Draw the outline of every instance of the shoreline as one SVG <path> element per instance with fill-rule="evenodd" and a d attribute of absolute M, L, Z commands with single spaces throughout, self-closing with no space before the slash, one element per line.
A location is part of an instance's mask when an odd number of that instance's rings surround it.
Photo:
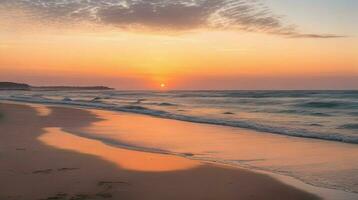
<path fill-rule="evenodd" d="M 241 125 L 237 125 L 235 121 L 230 121 L 218 122 L 211 120 L 207 121 L 199 118 L 185 118 L 189 116 L 182 115 L 174 116 L 169 116 L 170 113 L 161 113 L 161 111 L 148 109 L 135 109 L 123 107 L 114 107 L 111 105 L 90 105 L 94 102 L 81 102 L 73 103 L 64 101 L 60 102 L 56 100 L 50 100 L 42 101 L 26 99 L 6 98 L 0 100 L 5 101 L 13 102 L 17 102 L 25 104 L 32 104 L 49 105 L 80 108 L 87 109 L 94 109 L 110 111 L 115 112 L 119 112 L 132 113 L 165 119 L 168 119 L 186 122 L 207 125 L 213 125 L 229 127 L 247 129 L 259 132 L 266 132 L 272 134 L 281 135 L 299 138 L 305 138 L 315 140 L 330 141 L 335 142 L 339 142 L 347 144 L 358 144 L 357 138 L 350 136 L 338 135 L 337 139 L 337 134 L 333 135 L 322 135 L 321 133 L 311 132 L 301 132 L 297 133 L 296 130 L 291 130 L 279 131 L 275 129 L 278 127 L 261 127 L 254 124 L 246 124 L 246 121 Z"/>
<path fill-rule="evenodd" d="M 112 150 L 125 151 L 129 156 L 115 158 L 127 164 L 135 153 L 139 158 L 126 167 L 116 166 L 100 157 L 91 153 L 51 147 L 36 139 L 47 133 L 45 127 L 69 127 L 73 128 L 86 126 L 100 119 L 83 110 L 68 108 L 51 107 L 51 112 L 46 116 L 37 115 L 34 109 L 26 105 L 6 104 L 0 103 L 0 111 L 6 116 L 0 123 L 2 130 L 1 150 L 2 154 L 0 170 L 1 183 L 0 194 L 1 199 L 10 200 L 33 199 L 69 199 L 73 197 L 80 199 L 101 199 L 105 198 L 122 199 L 239 199 L 276 199 L 280 197 L 287 199 L 320 199 L 313 195 L 284 184 L 268 176 L 255 173 L 247 170 L 234 169 L 203 163 L 169 155 L 162 158 L 157 154 L 137 152 L 111 147 Z M 73 148 L 95 142 L 88 139 L 80 139 L 77 136 Z M 159 169 L 158 173 L 149 171 L 140 162 L 147 158 L 149 163 L 154 164 L 154 169 Z M 157 159 L 165 159 L 156 166 L 159 162 L 151 162 L 147 156 Z M 182 166 L 184 162 L 194 163 L 194 167 Z M 103 149 L 111 148 L 104 144 L 96 141 L 96 145 L 101 144 Z M 161 167 L 172 169 L 164 172 Z M 56 143 L 62 141 L 55 138 Z M 183 168 L 179 172 L 177 167 Z"/>
<path fill-rule="evenodd" d="M 236 166 L 235 167 L 231 165 L 227 165 L 223 163 L 214 162 L 199 160 L 195 159 L 190 156 L 177 155 L 169 153 L 168 156 L 180 157 L 184 157 L 183 159 L 193 160 L 194 162 L 203 163 L 204 165 L 208 165 L 215 168 L 229 168 L 233 170 L 241 170 L 248 171 L 255 174 L 259 176 L 262 175 L 272 177 L 276 180 L 283 183 L 288 186 L 297 188 L 302 191 L 306 191 L 312 193 L 319 194 L 320 197 L 324 197 L 324 199 L 330 199 L 326 197 L 331 197 L 331 199 L 338 199 L 342 196 L 347 195 L 345 192 L 337 190 L 321 188 L 304 183 L 297 179 L 290 177 L 276 174 L 265 171 L 254 169 L 241 168 Z M 61 110 L 61 109 L 77 110 L 77 108 L 73 106 L 64 106 L 52 106 L 48 108 L 52 109 L 55 108 Z M 36 113 L 45 117 L 51 116 L 51 112 L 45 110 L 41 113 Z M 17 104 L 22 105 L 29 105 L 26 103 L 11 103 L 13 102 L 9 103 L 15 105 Z M 123 149 L 128 149 L 125 147 L 118 147 L 118 146 L 114 148 Z M 85 108 L 84 111 L 89 112 L 88 110 L 93 110 L 91 109 Z M 130 149 L 128 150 L 137 152 L 138 150 L 134 149 Z M 42 106 L 40 105 L 37 107 L 47 107 L 46 105 Z M 138 152 L 148 153 L 144 150 Z M 161 152 L 152 152 L 156 154 Z M 99 116 L 94 116 L 92 117 L 96 118 Z M 95 122 L 97 120 L 91 119 Z M 92 112 L 87 114 L 93 114 Z M 75 125 L 71 128 L 76 127 Z M 352 200 L 354 197 L 352 195 Z M 0 101 L 0 105 L 2 104 Z M 86 125 L 87 126 L 90 124 Z M 69 133 L 72 134 L 74 133 Z M 84 137 L 87 138 L 89 137 Z M 163 154 L 166 155 L 168 154 Z"/>
<path fill-rule="evenodd" d="M 358 193 L 353 191 L 345 190 L 338 188 L 331 188 L 326 185 L 317 185 L 307 182 L 299 177 L 292 174 L 269 170 L 264 168 L 243 164 L 237 164 L 204 158 L 198 158 L 190 151 L 186 151 L 182 152 L 163 150 L 151 147 L 145 146 L 145 143 L 136 147 L 132 140 L 121 140 L 127 138 L 105 137 L 107 136 L 101 137 L 101 134 L 106 134 L 100 131 L 96 134 L 84 134 L 79 130 L 67 130 L 72 133 L 81 136 L 98 140 L 111 145 L 132 150 L 157 153 L 161 153 L 184 157 L 190 159 L 220 165 L 249 170 L 264 174 L 267 174 L 280 180 L 288 184 L 296 186 L 307 191 L 307 190 L 320 195 L 329 199 L 342 199 L 343 197 L 346 199 L 354 199 L 358 198 Z M 257 135 L 256 139 L 263 137 L 270 140 L 269 145 L 272 141 L 273 143 L 282 142 L 281 140 L 276 141 L 272 138 L 288 138 L 283 142 L 293 141 L 296 143 L 301 143 L 305 146 L 307 146 L 303 141 L 308 141 L 311 143 L 311 139 L 307 138 L 298 138 L 273 134 L 272 137 L 267 137 L 264 133 L 252 131 L 247 131 L 246 129 L 232 128 L 227 130 L 227 127 L 222 127 L 215 125 L 205 125 L 179 121 L 170 119 L 164 119 L 133 113 L 105 111 L 94 109 L 88 109 L 94 114 L 103 119 L 110 121 L 114 118 L 121 115 L 127 119 L 123 121 L 117 121 L 115 120 L 111 123 L 106 123 L 106 125 L 113 127 L 121 125 L 115 125 L 132 121 L 141 121 L 142 124 L 148 119 L 154 119 L 149 121 L 152 123 L 159 123 L 156 127 L 160 124 L 177 127 L 176 131 L 181 132 L 183 128 L 178 127 L 177 124 L 192 124 L 201 127 L 209 127 L 209 129 L 213 129 L 217 132 L 223 133 L 232 132 L 236 130 L 238 131 L 233 134 L 241 135 L 245 133 L 245 135 Z M 344 144 L 331 141 L 317 141 L 313 140 L 313 144 L 322 145 L 328 145 L 333 148 L 337 144 L 340 146 L 348 146 L 352 147 L 356 150 L 354 144 Z M 158 134 L 154 135 L 149 135 L 157 142 L 164 142 L 162 141 L 158 141 Z M 127 128 L 131 126 L 127 123 L 125 131 L 130 131 L 130 134 L 136 134 L 136 133 Z M 139 140 L 143 139 L 139 134 L 132 137 L 135 140 Z M 196 127 L 185 127 L 190 130 L 201 131 Z M 122 132 L 122 129 L 114 129 L 118 132 Z M 92 131 L 96 132 L 96 130 L 89 129 L 84 131 Z M 210 135 L 201 135 L 200 139 L 204 137 Z M 107 116 L 107 113 L 113 113 L 113 115 Z M 291 144 L 297 147 L 302 147 L 299 145 Z M 159 136 L 164 138 L 166 134 Z M 167 121 L 174 122 L 168 124 Z M 96 124 L 94 127 L 102 125 Z M 174 130 L 164 130 L 170 132 Z M 134 119 L 130 117 L 135 116 Z M 148 125 L 148 122 L 144 124 Z M 161 128 L 155 128 L 159 130 Z M 172 137 L 169 134 L 168 137 Z"/>

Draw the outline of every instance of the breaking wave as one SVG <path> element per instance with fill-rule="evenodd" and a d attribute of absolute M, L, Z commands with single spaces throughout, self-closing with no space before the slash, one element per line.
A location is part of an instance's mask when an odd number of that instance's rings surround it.
<path fill-rule="evenodd" d="M 315 132 L 310 130 L 293 128 L 282 126 L 275 126 L 248 120 L 232 120 L 216 118 L 192 116 L 189 115 L 173 113 L 169 111 L 158 110 L 136 105 L 128 105 L 122 106 L 114 104 L 107 104 L 102 102 L 92 101 L 78 101 L 65 99 L 59 100 L 25 96 L 20 96 L 0 97 L 0 99 L 5 100 L 17 101 L 33 103 L 59 104 L 85 107 L 90 108 L 97 108 L 114 111 L 130 112 L 164 118 L 184 121 L 198 123 L 217 125 L 235 127 L 251 129 L 262 132 L 266 132 L 291 136 L 326 140 L 358 144 L 358 136 L 352 135 L 344 135 L 339 133 Z M 304 105 L 310 106 L 323 107 L 327 108 L 338 106 L 339 104 L 330 102 L 326 103 L 319 102 L 313 103 L 311 102 Z M 357 124 L 348 124 L 341 127 L 342 128 L 357 129 Z"/>

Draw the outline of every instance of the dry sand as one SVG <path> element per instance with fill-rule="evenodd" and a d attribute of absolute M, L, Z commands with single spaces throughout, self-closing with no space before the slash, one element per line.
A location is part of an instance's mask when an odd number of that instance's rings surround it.
<path fill-rule="evenodd" d="M 229 199 L 253 200 L 260 199 L 290 200 L 319 199 L 315 196 L 280 182 L 270 176 L 256 173 L 246 170 L 199 162 L 175 156 L 133 151 L 109 146 L 98 141 L 80 137 L 64 132 L 66 129 L 86 127 L 92 123 L 100 121 L 96 116 L 85 110 L 71 108 L 53 107 L 40 113 L 30 106 L 25 105 L 0 103 L 0 113 L 4 114 L 0 121 L 0 200 L 21 200 L 60 199 L 64 200 L 103 199 L 129 200 L 134 199 L 158 200 L 165 199 L 171 200 L 210 199 L 224 200 Z"/>

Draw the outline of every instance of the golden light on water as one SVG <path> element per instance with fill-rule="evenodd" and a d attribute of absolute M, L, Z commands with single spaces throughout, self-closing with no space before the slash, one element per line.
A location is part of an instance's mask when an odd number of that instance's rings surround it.
<path fill-rule="evenodd" d="M 171 156 L 169 155 L 138 152 L 109 146 L 99 141 L 84 138 L 67 133 L 58 128 L 45 128 L 46 133 L 40 136 L 38 139 L 45 144 L 61 149 L 74 151 L 89 155 L 93 155 L 110 162 L 122 169 L 146 172 L 163 172 L 183 170 L 187 170 L 201 166 L 201 163 L 190 160 L 184 158 Z"/>

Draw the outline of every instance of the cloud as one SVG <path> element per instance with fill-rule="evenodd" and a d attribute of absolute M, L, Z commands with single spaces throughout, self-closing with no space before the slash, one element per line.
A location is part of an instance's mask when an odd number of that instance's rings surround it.
<path fill-rule="evenodd" d="M 344 37 L 336 35 L 300 33 L 294 26 L 287 23 L 282 17 L 275 14 L 260 0 L 0 0 L 0 11 L 5 12 L 12 9 L 18 9 L 22 10 L 32 17 L 44 22 L 54 21 L 64 23 L 72 23 L 80 21 L 89 21 L 93 23 L 113 26 L 125 29 L 135 29 L 142 28 L 157 31 L 185 31 L 203 28 L 218 30 L 234 30 L 269 33 L 294 38 L 331 38 Z"/>
<path fill-rule="evenodd" d="M 348 36 L 342 35 L 325 34 L 311 34 L 295 33 L 291 33 L 293 34 L 289 34 L 288 36 L 294 38 L 316 38 L 321 39 L 338 38 L 343 38 Z"/>

